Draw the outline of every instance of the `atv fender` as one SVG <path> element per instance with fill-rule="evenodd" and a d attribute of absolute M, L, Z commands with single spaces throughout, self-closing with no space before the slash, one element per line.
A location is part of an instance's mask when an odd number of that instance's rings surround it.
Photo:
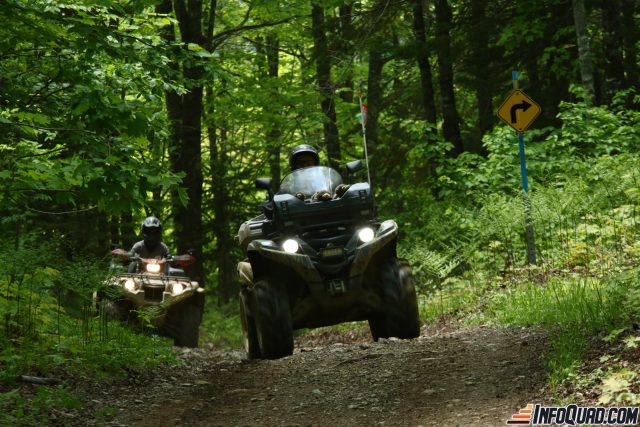
<path fill-rule="evenodd" d="M 349 277 L 350 283 L 355 284 L 361 284 L 366 272 L 379 253 L 384 250 L 387 256 L 396 257 L 396 247 L 398 232 L 398 227 L 394 220 L 386 220 L 380 226 L 374 239 L 361 245 L 356 252 L 355 257 L 350 270 Z"/>
<path fill-rule="evenodd" d="M 270 240 L 255 240 L 250 243 L 248 249 L 248 256 L 252 267 L 254 280 L 258 280 L 261 278 L 269 275 L 269 267 L 262 259 L 290 268 L 296 273 L 310 282 L 321 282 L 320 275 L 307 255 L 295 253 L 293 254 L 284 252 L 276 243 Z"/>

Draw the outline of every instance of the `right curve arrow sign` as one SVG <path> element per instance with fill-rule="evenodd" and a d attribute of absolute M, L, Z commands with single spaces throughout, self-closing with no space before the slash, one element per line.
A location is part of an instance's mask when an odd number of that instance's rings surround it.
<path fill-rule="evenodd" d="M 510 110 L 510 122 L 513 124 L 517 123 L 516 114 L 517 110 L 521 109 L 525 113 L 532 104 L 529 103 L 525 100 L 523 100 L 522 103 L 513 105 Z"/>
<path fill-rule="evenodd" d="M 518 132 L 522 132 L 528 128 L 538 116 L 541 112 L 541 107 L 527 95 L 523 92 L 519 90 L 514 90 L 505 100 L 497 111 L 497 115 L 507 124 L 513 128 Z"/>

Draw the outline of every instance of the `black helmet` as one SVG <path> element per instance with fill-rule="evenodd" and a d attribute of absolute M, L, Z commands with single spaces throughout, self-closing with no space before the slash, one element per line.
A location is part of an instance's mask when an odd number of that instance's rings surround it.
<path fill-rule="evenodd" d="M 292 151 L 290 155 L 290 167 L 292 171 L 298 169 L 295 166 L 296 159 L 301 155 L 305 154 L 310 155 L 313 159 L 315 166 L 318 166 L 320 162 L 319 156 L 316 150 L 313 146 L 306 144 L 302 144 L 295 147 Z"/>
<path fill-rule="evenodd" d="M 143 222 L 141 226 L 141 235 L 146 245 L 149 249 L 153 249 L 161 241 L 162 235 L 162 225 L 159 219 L 153 216 L 148 216 Z"/>

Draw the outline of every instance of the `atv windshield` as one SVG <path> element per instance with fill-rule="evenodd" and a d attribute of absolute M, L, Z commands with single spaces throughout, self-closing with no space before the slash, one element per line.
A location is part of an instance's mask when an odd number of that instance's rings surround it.
<path fill-rule="evenodd" d="M 333 169 L 325 166 L 316 166 L 296 170 L 289 174 L 282 180 L 278 194 L 295 194 L 299 192 L 303 193 L 306 197 L 310 197 L 316 192 L 324 190 L 328 191 L 332 194 L 334 194 L 336 187 L 342 183 L 342 179 L 339 173 Z"/>

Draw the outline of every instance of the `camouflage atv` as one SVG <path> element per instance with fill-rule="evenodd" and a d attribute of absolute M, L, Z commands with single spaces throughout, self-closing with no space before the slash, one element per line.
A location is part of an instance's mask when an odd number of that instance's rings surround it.
<path fill-rule="evenodd" d="M 392 220 L 377 221 L 371 191 L 368 183 L 356 183 L 345 189 L 340 174 L 329 167 L 318 166 L 295 170 L 284 178 L 276 195 L 272 194 L 270 179 L 256 180 L 257 187 L 268 191 L 273 211 L 241 224 L 238 235 L 239 242 L 249 261 L 238 265 L 242 283 L 240 294 L 240 310 L 246 350 L 249 358 L 279 358 L 293 353 L 293 330 L 338 324 L 342 322 L 367 320 L 374 340 L 391 337 L 407 339 L 419 336 L 420 328 L 417 300 L 410 267 L 406 261 L 397 258 L 396 247 L 399 226 Z M 360 161 L 347 164 L 350 176 L 363 167 Z M 331 194 L 319 200 L 317 194 Z"/>
<path fill-rule="evenodd" d="M 174 339 L 175 346 L 198 347 L 199 331 L 204 304 L 204 290 L 196 281 L 192 281 L 186 276 L 183 268 L 193 263 L 196 259 L 189 255 L 174 256 L 169 259 L 149 259 L 133 256 L 121 249 L 112 250 L 113 259 L 112 266 L 113 273 L 102 288 L 93 295 L 98 309 L 106 313 L 109 318 L 141 324 L 146 321 L 158 329 L 160 334 Z M 125 273 L 117 266 L 133 262 L 137 263 L 136 273 Z"/>

